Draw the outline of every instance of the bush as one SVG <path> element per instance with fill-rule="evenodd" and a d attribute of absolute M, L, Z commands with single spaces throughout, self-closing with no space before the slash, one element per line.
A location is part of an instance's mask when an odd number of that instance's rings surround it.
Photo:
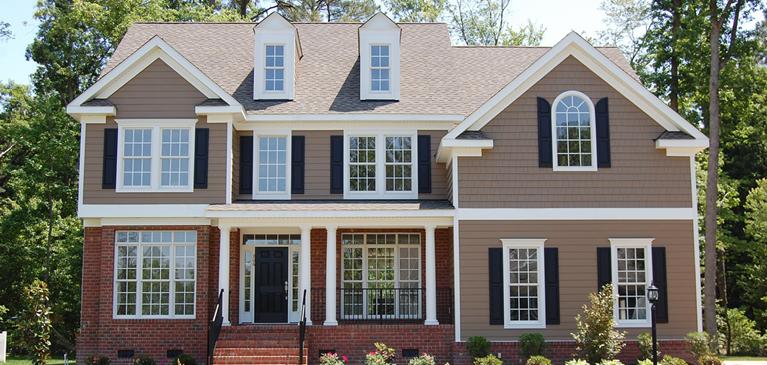
<path fill-rule="evenodd" d="M 485 337 L 481 336 L 472 336 L 467 340 L 466 347 L 469 352 L 474 359 L 484 358 L 490 355 L 490 351 L 491 344 Z"/>
<path fill-rule="evenodd" d="M 491 354 L 488 355 L 483 357 L 475 358 L 474 361 L 474 365 L 502 365 L 503 361 Z"/>
<path fill-rule="evenodd" d="M 371 351 L 366 357 L 365 363 L 368 365 L 372 365 L 393 364 L 393 360 L 395 356 L 395 350 L 386 346 L 384 343 L 375 343 L 376 351 Z"/>
<path fill-rule="evenodd" d="M 640 354 L 637 360 L 642 360 L 647 359 L 652 360 L 652 346 L 653 348 L 652 338 L 651 334 L 647 333 L 643 333 L 638 335 L 638 340 L 637 344 Z M 658 351 L 656 355 L 660 358 L 662 352 Z"/>
<path fill-rule="evenodd" d="M 701 356 L 714 355 L 711 349 L 710 344 L 710 339 L 708 333 L 704 332 L 689 332 L 685 337 L 686 342 L 690 345 L 690 353 L 697 358 L 700 358 Z"/>
<path fill-rule="evenodd" d="M 435 360 L 433 356 L 429 355 L 425 352 L 423 352 L 420 356 L 412 358 L 409 362 L 409 365 L 435 365 Z"/>
<path fill-rule="evenodd" d="M 607 359 L 600 361 L 599 365 L 623 365 L 623 363 L 619 360 L 616 359 L 606 360 Z"/>
<path fill-rule="evenodd" d="M 738 355 L 759 356 L 761 351 L 763 339 L 754 321 L 745 316 L 744 312 L 736 308 L 726 310 L 726 321 L 721 315 L 717 317 L 720 346 L 725 349 L 727 355 Z"/>
<path fill-rule="evenodd" d="M 660 360 L 661 365 L 688 365 L 686 361 L 680 358 L 667 355 L 664 355 L 661 361 Z"/>
<path fill-rule="evenodd" d="M 524 358 L 530 358 L 533 356 L 541 356 L 544 349 L 546 345 L 545 339 L 543 335 L 539 333 L 524 333 L 519 338 L 521 351 Z"/>
<path fill-rule="evenodd" d="M 36 279 L 25 291 L 26 297 L 24 298 L 26 303 L 25 307 L 22 312 L 18 325 L 19 331 L 22 338 L 22 343 L 34 365 L 46 365 L 50 357 L 50 334 L 52 326 L 50 320 L 49 294 L 48 288 L 46 283 Z"/>
<path fill-rule="evenodd" d="M 575 359 L 565 362 L 565 365 L 590 365 L 587 361 L 579 359 Z"/>
<path fill-rule="evenodd" d="M 110 365 L 111 361 L 109 357 L 105 355 L 101 355 L 97 354 L 87 357 L 85 360 L 85 364 L 88 365 Z"/>
<path fill-rule="evenodd" d="M 181 354 L 175 358 L 172 365 L 197 365 L 196 360 L 193 356 L 186 354 L 181 353 L 183 354 Z"/>
<path fill-rule="evenodd" d="M 701 365 L 723 365 L 723 361 L 719 358 L 717 356 L 711 355 L 703 355 L 698 358 L 698 363 Z"/>
<path fill-rule="evenodd" d="M 526 361 L 526 365 L 552 365 L 552 361 L 547 358 L 543 356 L 535 355 L 533 356 L 532 356 Z"/>
<path fill-rule="evenodd" d="M 141 355 L 136 355 L 132 357 L 131 365 L 155 365 L 155 360 L 147 355 L 139 354 Z"/>
<path fill-rule="evenodd" d="M 625 332 L 620 332 L 614 329 L 615 323 L 613 316 L 613 296 L 611 284 L 605 284 L 599 293 L 589 293 L 591 308 L 583 305 L 584 316 L 579 315 L 575 318 L 578 331 L 572 334 L 576 344 L 576 357 L 584 359 L 590 364 L 597 364 L 605 360 L 611 360 L 619 353 L 625 345 L 623 341 L 625 337 Z"/>
<path fill-rule="evenodd" d="M 324 353 L 320 358 L 320 364 L 323 365 L 344 365 L 347 360 L 347 356 L 343 356 L 339 357 L 337 353 L 327 352 L 329 353 Z"/>

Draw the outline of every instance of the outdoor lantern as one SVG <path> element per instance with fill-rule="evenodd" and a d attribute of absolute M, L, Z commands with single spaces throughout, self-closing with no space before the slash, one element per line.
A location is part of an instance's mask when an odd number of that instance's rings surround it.
<path fill-rule="evenodd" d="M 652 355 L 653 365 L 657 365 L 657 348 L 656 325 L 656 303 L 659 298 L 659 289 L 651 282 L 650 286 L 646 289 L 647 291 L 647 298 L 651 305 L 651 316 L 652 338 L 653 351 Z"/>
<path fill-rule="evenodd" d="M 655 285 L 654 287 L 654 283 L 651 283 L 649 287 L 647 289 L 647 298 L 653 305 L 658 301 L 659 297 L 659 290 Z"/>

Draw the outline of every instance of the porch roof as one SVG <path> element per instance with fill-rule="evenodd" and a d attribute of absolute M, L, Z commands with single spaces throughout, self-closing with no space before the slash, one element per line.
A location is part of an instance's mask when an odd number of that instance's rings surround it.
<path fill-rule="evenodd" d="M 227 204 L 209 205 L 205 210 L 209 212 L 282 212 L 321 211 L 405 211 L 454 210 L 453 204 L 446 200 L 413 200 L 403 201 L 381 200 L 345 200 L 341 201 L 313 200 L 303 201 L 239 201 L 233 204 Z"/>

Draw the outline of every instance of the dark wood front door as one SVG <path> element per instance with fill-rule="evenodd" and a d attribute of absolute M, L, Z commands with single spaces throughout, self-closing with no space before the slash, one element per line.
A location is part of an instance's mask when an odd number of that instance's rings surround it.
<path fill-rule="evenodd" d="M 288 294 L 287 288 L 288 278 L 288 248 L 258 247 L 255 252 L 255 323 L 283 323 L 287 322 L 287 306 L 288 302 L 287 298 Z"/>

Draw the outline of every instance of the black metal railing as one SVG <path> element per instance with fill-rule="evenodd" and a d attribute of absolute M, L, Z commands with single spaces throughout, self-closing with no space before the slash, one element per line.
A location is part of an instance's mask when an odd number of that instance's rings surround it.
<path fill-rule="evenodd" d="M 299 360 L 298 364 L 301 365 L 303 364 L 304 352 L 304 347 L 306 331 L 306 289 L 303 292 L 303 298 L 301 308 L 300 316 L 299 335 Z"/>
<path fill-rule="evenodd" d="M 420 323 L 425 319 L 425 288 L 339 288 L 336 295 L 337 309 L 337 317 L 340 322 L 351 323 Z M 453 324 L 453 288 L 438 288 L 436 292 L 437 300 L 437 319 L 440 324 Z M 312 288 L 311 304 L 311 320 L 316 323 L 322 323 L 325 319 L 325 288 Z"/>
<path fill-rule="evenodd" d="M 213 319 L 209 322 L 208 341 L 208 364 L 213 365 L 213 357 L 216 346 L 220 335 L 223 322 L 222 303 L 223 301 L 224 289 L 221 289 L 214 312 Z"/>

